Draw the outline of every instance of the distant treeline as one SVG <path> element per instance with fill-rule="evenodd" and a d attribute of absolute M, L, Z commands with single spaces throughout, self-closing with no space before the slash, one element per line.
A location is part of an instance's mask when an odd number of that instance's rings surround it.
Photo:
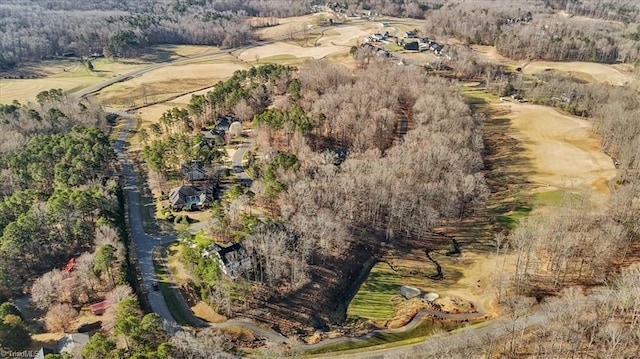
<path fill-rule="evenodd" d="M 635 62 L 640 60 L 640 47 L 638 41 L 640 34 L 637 24 L 613 21 L 593 21 L 572 17 L 574 13 L 601 19 L 629 20 L 638 18 L 640 7 L 624 1 L 609 0 L 606 7 L 603 1 L 587 1 L 578 3 L 571 1 L 546 1 L 544 5 L 523 1 L 503 1 L 482 1 L 451 3 L 439 9 L 427 13 L 426 34 L 455 37 L 467 44 L 495 45 L 500 54 L 514 59 L 539 59 L 555 61 L 587 61 L 609 63 L 620 61 L 625 62 Z M 566 12 L 559 15 L 558 10 Z"/>
<path fill-rule="evenodd" d="M 27 0 L 9 0 L 0 5 L 0 70 L 8 69 L 23 61 L 41 60 L 58 55 L 88 56 L 95 53 L 103 53 L 108 56 L 121 57 L 136 56 L 148 46 L 156 44 L 191 44 L 233 47 L 245 44 L 253 38 L 253 31 L 249 22 L 244 20 L 249 16 L 276 17 L 300 15 L 310 11 L 309 1 L 277 0 L 250 1 L 246 0 L 223 1 L 219 0 L 136 0 L 122 1 L 110 0 L 100 1 L 90 0 L 42 1 L 37 3 Z"/>

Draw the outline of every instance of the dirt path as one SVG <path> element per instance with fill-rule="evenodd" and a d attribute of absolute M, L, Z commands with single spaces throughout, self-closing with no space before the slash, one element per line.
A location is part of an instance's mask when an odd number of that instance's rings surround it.
<path fill-rule="evenodd" d="M 608 183 L 616 176 L 616 170 L 612 159 L 600 151 L 600 139 L 592 132 L 592 122 L 576 117 L 562 114 L 554 109 L 543 106 L 507 102 L 493 105 L 498 109 L 505 110 L 509 112 L 505 117 L 510 120 L 511 131 L 510 135 L 522 142 L 533 167 L 533 171 L 528 174 L 528 179 L 540 189 L 563 189 L 584 191 L 594 200 L 604 200 L 609 193 Z"/>

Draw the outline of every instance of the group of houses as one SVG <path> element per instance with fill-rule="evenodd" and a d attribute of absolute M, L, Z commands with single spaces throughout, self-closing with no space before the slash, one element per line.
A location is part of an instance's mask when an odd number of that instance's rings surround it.
<path fill-rule="evenodd" d="M 414 51 L 432 51 L 437 55 L 442 55 L 444 50 L 444 45 L 438 43 L 426 37 L 419 37 L 415 31 L 408 31 L 404 33 L 402 39 L 393 35 L 390 35 L 388 31 L 382 33 L 376 33 L 364 39 L 364 44 L 368 44 L 372 46 L 376 43 L 389 43 L 393 37 L 397 46 L 402 46 L 404 50 Z M 381 54 L 380 56 L 391 57 L 387 50 L 382 50 L 386 52 Z"/>
<path fill-rule="evenodd" d="M 376 46 L 369 42 L 365 42 L 361 44 L 361 48 L 367 49 L 373 52 L 377 57 L 389 59 L 393 59 L 394 57 L 389 51 L 383 48 Z"/>
<path fill-rule="evenodd" d="M 200 210 L 208 208 L 213 201 L 215 186 L 212 186 L 213 172 L 207 170 L 202 162 L 198 161 L 194 161 L 182 165 L 182 172 L 185 181 L 191 183 L 191 185 L 183 185 L 170 189 L 168 196 L 170 208 L 174 210 Z M 218 116 L 214 126 L 210 128 L 202 128 L 200 132 L 203 139 L 199 146 L 207 146 L 211 148 L 218 146 L 222 146 L 230 142 L 232 129 L 239 125 L 241 133 L 241 124 L 231 116 Z"/>
<path fill-rule="evenodd" d="M 368 43 L 371 42 L 386 42 L 390 37 L 394 37 L 396 36 L 390 35 L 388 31 L 383 32 L 385 33 L 376 33 L 372 35 L 365 38 L 364 42 Z"/>
<path fill-rule="evenodd" d="M 398 40 L 398 45 L 403 46 L 404 50 L 423 51 L 433 51 L 437 55 L 443 55 L 444 45 L 438 43 L 426 37 L 418 37 L 415 32 L 406 32 L 403 38 Z"/>

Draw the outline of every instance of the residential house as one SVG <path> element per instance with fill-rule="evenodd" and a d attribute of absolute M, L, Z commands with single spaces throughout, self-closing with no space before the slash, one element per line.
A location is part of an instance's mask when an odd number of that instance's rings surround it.
<path fill-rule="evenodd" d="M 250 271 L 252 267 L 250 258 L 245 248 L 239 243 L 235 243 L 226 247 L 222 247 L 216 244 L 212 244 L 203 252 L 202 256 L 213 256 L 218 259 L 221 270 L 228 276 L 233 278 L 239 276 L 241 273 Z"/>
<path fill-rule="evenodd" d="M 212 192 L 195 186 L 179 186 L 181 187 L 176 187 L 170 190 L 169 195 L 170 205 L 172 209 L 182 209 L 193 210 L 206 208 L 210 206 L 212 199 Z"/>
<path fill-rule="evenodd" d="M 187 181 L 192 182 L 206 180 L 208 177 L 205 170 L 202 162 L 198 161 L 193 161 L 189 164 L 184 164 L 182 167 L 182 171 Z"/>
<path fill-rule="evenodd" d="M 224 132 L 220 132 L 214 129 L 210 130 L 204 128 L 199 132 L 204 138 L 204 144 L 208 145 L 211 148 L 215 146 L 224 145 L 225 143 Z"/>
<path fill-rule="evenodd" d="M 74 358 L 80 358 L 81 356 L 82 349 L 86 346 L 90 339 L 89 335 L 84 333 L 72 333 L 66 335 L 59 340 L 58 339 L 57 346 L 58 352 L 61 354 L 68 353 Z"/>
<path fill-rule="evenodd" d="M 216 121 L 215 128 L 216 131 L 225 133 L 228 132 L 231 124 L 234 120 L 232 117 L 228 116 L 219 116 Z"/>
<path fill-rule="evenodd" d="M 403 47 L 404 47 L 405 50 L 415 50 L 415 51 L 419 50 L 419 46 L 418 42 L 414 42 L 409 42 L 405 43 Z"/>

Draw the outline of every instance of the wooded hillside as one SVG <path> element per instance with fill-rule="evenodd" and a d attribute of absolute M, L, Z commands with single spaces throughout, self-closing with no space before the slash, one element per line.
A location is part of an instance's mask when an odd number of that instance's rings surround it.
<path fill-rule="evenodd" d="M 310 12 L 308 1 L 198 1 L 165 0 L 159 1 L 85 1 L 77 0 L 36 2 L 28 0 L 13 0 L 0 4 L 0 71 L 23 61 L 34 61 L 63 55 L 88 56 L 97 53 L 118 57 L 131 57 L 143 52 L 147 46 L 158 44 L 193 44 L 232 47 L 243 45 L 253 38 L 253 30 L 245 19 L 250 16 L 292 16 Z"/>

